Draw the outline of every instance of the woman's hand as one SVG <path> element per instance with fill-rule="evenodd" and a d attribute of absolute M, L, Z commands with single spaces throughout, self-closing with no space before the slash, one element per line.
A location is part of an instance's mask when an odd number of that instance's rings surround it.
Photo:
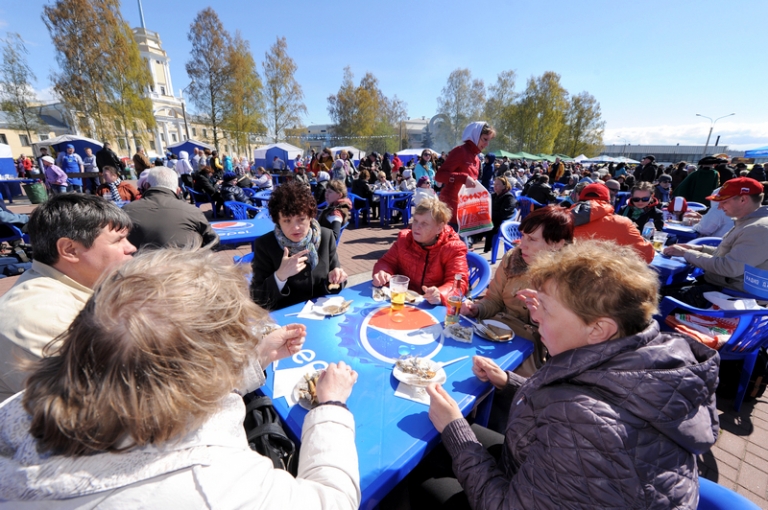
<path fill-rule="evenodd" d="M 279 268 L 276 272 L 277 277 L 282 281 L 285 281 L 289 278 L 300 273 L 306 266 L 308 250 L 303 250 L 291 256 L 289 250 L 286 246 Z"/>
<path fill-rule="evenodd" d="M 484 382 L 490 381 L 493 386 L 498 389 L 503 389 L 508 380 L 508 376 L 506 372 L 499 367 L 495 362 L 488 358 L 480 356 L 474 356 L 472 370 L 477 378 Z"/>
<path fill-rule="evenodd" d="M 358 374 L 350 366 L 339 360 L 338 364 L 332 363 L 320 374 L 316 389 L 317 400 L 321 403 L 329 401 L 336 401 L 345 403 L 351 393 L 353 385 L 357 382 Z"/>
<path fill-rule="evenodd" d="M 328 276 L 328 280 L 329 284 L 335 284 L 340 285 L 347 280 L 348 276 L 344 270 L 340 267 L 336 267 L 330 272 Z"/>
<path fill-rule="evenodd" d="M 458 419 L 463 419 L 463 416 L 456 402 L 440 385 L 432 383 L 426 389 L 430 399 L 429 417 L 438 432 L 442 433 L 446 426 L 450 423 Z"/>
<path fill-rule="evenodd" d="M 260 341 L 257 348 L 259 353 L 259 359 L 262 367 L 264 368 L 274 361 L 292 356 L 301 350 L 306 338 L 306 327 L 301 324 L 289 324 L 271 332 Z"/>
<path fill-rule="evenodd" d="M 516 297 L 517 298 L 525 302 L 527 309 L 528 309 L 532 319 L 534 313 L 538 312 L 539 307 L 540 303 L 538 299 L 538 292 L 534 290 L 530 289 L 525 289 L 517 292 Z"/>
<path fill-rule="evenodd" d="M 474 179 L 468 176 L 466 177 L 465 186 L 468 188 L 473 188 L 477 186 L 477 181 Z"/>
<path fill-rule="evenodd" d="M 373 275 L 373 283 L 372 281 L 374 287 L 381 287 L 389 283 L 392 275 L 382 270 Z"/>
<path fill-rule="evenodd" d="M 476 317 L 479 311 L 477 307 L 472 300 L 468 299 L 461 304 L 460 314 L 470 317 Z"/>
<path fill-rule="evenodd" d="M 429 303 L 433 305 L 438 305 L 442 303 L 442 297 L 438 288 L 434 286 L 429 287 L 423 286 L 422 289 L 424 293 L 424 297 L 427 301 Z"/>

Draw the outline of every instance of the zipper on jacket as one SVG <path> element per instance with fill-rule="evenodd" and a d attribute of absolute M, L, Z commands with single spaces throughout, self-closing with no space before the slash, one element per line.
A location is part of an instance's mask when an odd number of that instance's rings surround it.
<path fill-rule="evenodd" d="M 421 284 L 419 287 L 420 290 L 424 285 L 424 281 L 428 264 L 429 256 L 431 252 L 429 250 L 425 250 L 427 254 L 426 259 L 424 264 L 424 268 L 422 273 Z"/>

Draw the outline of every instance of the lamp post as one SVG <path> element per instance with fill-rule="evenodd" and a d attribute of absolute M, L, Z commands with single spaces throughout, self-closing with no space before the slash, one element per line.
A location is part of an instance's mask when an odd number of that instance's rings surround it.
<path fill-rule="evenodd" d="M 625 151 L 628 144 L 629 146 L 629 143 L 627 139 L 621 136 L 617 136 L 617 138 L 624 141 L 624 145 L 622 151 L 622 157 L 626 156 L 625 155 Z"/>
<path fill-rule="evenodd" d="M 697 113 L 696 116 L 702 117 L 708 119 L 711 123 L 710 128 L 705 145 L 702 155 L 702 157 L 705 157 L 707 152 L 708 146 L 714 126 L 717 121 L 722 119 L 728 117 L 735 115 L 735 112 L 718 118 L 713 120 L 712 118 L 702 115 Z"/>
<path fill-rule="evenodd" d="M 185 104 L 186 101 L 182 94 L 194 83 L 191 83 L 182 89 L 181 100 L 182 111 L 185 127 L 186 137 L 188 141 L 190 138 L 189 129 L 187 120 Z"/>

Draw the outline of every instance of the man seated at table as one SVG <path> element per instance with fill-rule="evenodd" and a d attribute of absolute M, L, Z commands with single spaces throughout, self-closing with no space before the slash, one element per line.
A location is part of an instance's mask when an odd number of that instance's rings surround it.
<path fill-rule="evenodd" d="M 565 246 L 561 251 L 539 255 L 528 270 L 533 290 L 520 291 L 552 358 L 529 379 L 501 370 L 492 360 L 478 356 L 473 359 L 473 374 L 514 398 L 504 436 L 466 422 L 457 404 L 440 385 L 429 385 L 430 405 L 429 418 L 441 434 L 444 448 L 436 450 L 413 475 L 413 495 L 426 499 L 413 502 L 412 508 L 534 509 L 589 508 L 695 508 L 698 501 L 697 458 L 714 444 L 719 431 L 715 395 L 719 366 L 718 353 L 685 335 L 661 332 L 653 317 L 658 303 L 658 276 L 632 250 L 607 242 L 585 241 Z"/>
<path fill-rule="evenodd" d="M 102 170 L 102 174 L 104 183 L 99 186 L 97 190 L 97 194 L 109 200 L 117 202 L 127 202 L 138 200 L 142 196 L 134 185 L 127 181 L 121 180 L 119 176 L 119 172 L 115 167 L 109 166 L 105 166 Z"/>
<path fill-rule="evenodd" d="M 29 232 L 34 251 L 33 267 L 23 274 L 8 292 L 0 298 L 0 401 L 21 390 L 25 374 L 17 368 L 17 359 L 36 359 L 41 357 L 43 347 L 67 329 L 92 294 L 92 288 L 103 273 L 128 260 L 137 249 L 126 240 L 132 221 L 121 209 L 93 195 L 75 194 L 63 194 L 52 197 L 33 212 L 29 224 Z"/>
<path fill-rule="evenodd" d="M 569 209 L 574 218 L 574 236 L 575 240 L 584 239 L 610 240 L 620 245 L 632 247 L 648 264 L 653 260 L 655 252 L 651 243 L 642 237 L 640 232 L 629 218 L 614 214 L 614 209 L 610 203 L 610 193 L 607 187 L 601 183 L 594 183 L 586 186 L 579 195 L 579 201 Z"/>
<path fill-rule="evenodd" d="M 697 286 L 700 293 L 718 288 L 728 288 L 743 291 L 744 265 L 748 265 L 761 269 L 768 269 L 768 206 L 761 205 L 764 195 L 763 186 L 758 181 L 745 177 L 739 177 L 726 182 L 716 194 L 706 197 L 712 201 L 729 217 L 734 218 L 734 226 L 725 236 L 718 247 L 700 245 L 678 244 L 667 247 L 663 253 L 672 256 L 681 256 L 689 263 L 704 270 L 704 285 Z M 690 299 L 681 296 L 686 301 L 698 305 Z"/>
<path fill-rule="evenodd" d="M 218 244 L 219 239 L 201 210 L 179 198 L 178 177 L 174 170 L 164 167 L 154 167 L 149 172 L 147 178 L 148 189 L 141 200 L 128 204 L 123 208 L 133 222 L 133 228 L 129 235 L 129 240 L 139 249 L 145 246 L 161 248 L 171 246 L 190 246 L 195 245 L 212 246 Z"/>

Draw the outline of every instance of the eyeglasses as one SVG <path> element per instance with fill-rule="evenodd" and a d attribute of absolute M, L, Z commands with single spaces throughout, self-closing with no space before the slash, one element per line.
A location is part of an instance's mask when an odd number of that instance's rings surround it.
<path fill-rule="evenodd" d="M 649 202 L 651 197 L 649 196 L 647 197 L 632 197 L 631 200 L 633 202 Z"/>

